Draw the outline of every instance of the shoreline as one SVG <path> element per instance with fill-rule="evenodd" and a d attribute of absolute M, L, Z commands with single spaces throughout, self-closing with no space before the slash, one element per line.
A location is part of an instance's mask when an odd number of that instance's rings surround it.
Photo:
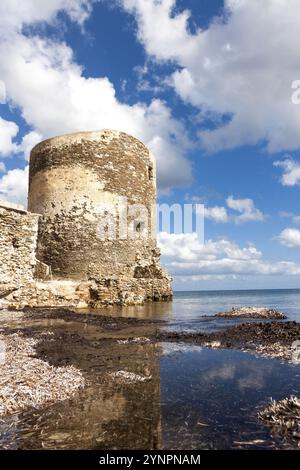
<path fill-rule="evenodd" d="M 255 353 L 269 358 L 282 359 L 288 362 L 299 360 L 300 365 L 300 353 L 297 357 L 297 351 L 293 344 L 300 339 L 300 323 L 288 321 L 282 322 L 270 321 L 272 322 L 244 323 L 214 332 L 208 333 L 163 332 L 158 335 L 157 339 L 170 342 L 181 342 L 188 343 L 210 348 L 227 349 L 235 349 L 251 353 Z"/>
<path fill-rule="evenodd" d="M 153 319 L 145 319 L 129 317 L 102 315 L 92 313 L 80 313 L 70 309 L 46 308 L 48 309 L 24 309 L 24 311 L 0 313 L 0 325 L 9 328 L 14 325 L 14 321 L 10 326 L 9 316 L 14 316 L 26 322 L 35 321 L 60 320 L 67 323 L 73 322 L 98 327 L 109 333 L 109 338 L 113 340 L 113 332 L 121 332 L 125 328 L 137 328 L 142 327 L 149 328 L 149 339 L 152 343 L 157 342 L 180 342 L 194 344 L 207 348 L 234 349 L 276 359 L 281 359 L 288 362 L 300 363 L 300 346 L 295 343 L 300 340 L 300 324 L 295 321 L 287 321 L 264 319 L 253 318 L 252 322 L 246 317 L 244 322 L 233 326 L 229 326 L 212 332 L 206 333 L 202 331 L 191 333 L 183 331 L 168 331 L 164 329 L 168 324 L 167 320 Z M 118 336 L 118 340 L 123 339 L 134 342 L 139 333 L 131 338 Z M 222 316 L 207 316 L 206 319 L 222 319 Z M 6 319 L 5 325 L 2 324 L 5 317 Z M 241 320 L 240 316 L 235 319 Z M 107 339 L 104 334 L 103 340 Z"/>

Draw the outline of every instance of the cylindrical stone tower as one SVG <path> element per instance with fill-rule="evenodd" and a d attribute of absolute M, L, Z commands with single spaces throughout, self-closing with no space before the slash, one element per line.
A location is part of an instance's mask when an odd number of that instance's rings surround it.
<path fill-rule="evenodd" d="M 60 279 L 66 278 L 83 280 L 108 278 L 123 279 L 161 278 L 165 276 L 159 265 L 159 251 L 156 247 L 155 226 L 156 178 L 155 160 L 150 152 L 139 140 L 122 132 L 105 130 L 97 132 L 83 132 L 51 138 L 35 146 L 31 153 L 29 181 L 29 210 L 42 215 L 40 223 L 37 258 L 50 266 L 54 277 Z"/>

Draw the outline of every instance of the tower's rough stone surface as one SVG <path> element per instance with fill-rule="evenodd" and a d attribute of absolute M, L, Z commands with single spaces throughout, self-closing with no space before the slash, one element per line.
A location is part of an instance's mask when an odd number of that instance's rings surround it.
<path fill-rule="evenodd" d="M 82 305 L 142 303 L 153 300 L 170 300 L 172 296 L 171 280 L 160 265 L 160 252 L 156 245 L 155 209 L 156 195 L 156 176 L 155 159 L 146 147 L 137 139 L 124 133 L 110 130 L 79 133 L 56 137 L 40 143 L 31 152 L 30 164 L 28 208 L 30 212 L 40 214 L 39 227 L 36 255 L 41 267 L 48 266 L 52 274 L 52 284 L 59 285 L 59 281 L 67 281 L 71 283 Z"/>
<path fill-rule="evenodd" d="M 54 306 L 95 307 L 100 305 L 121 304 L 139 304 L 147 301 L 172 300 L 171 280 L 160 264 L 160 252 L 156 244 L 155 210 L 156 194 L 156 177 L 155 160 L 149 151 L 140 141 L 122 132 L 105 130 L 98 132 L 84 132 L 52 138 L 40 143 L 32 150 L 30 161 L 28 212 L 18 207 L 0 203 L 0 300 L 0 307 Z"/>

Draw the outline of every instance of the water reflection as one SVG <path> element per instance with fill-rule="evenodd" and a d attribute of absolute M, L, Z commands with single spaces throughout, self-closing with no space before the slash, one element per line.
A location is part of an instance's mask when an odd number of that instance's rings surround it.
<path fill-rule="evenodd" d="M 174 306 L 173 302 L 155 302 L 151 303 L 147 303 L 143 305 L 125 306 L 119 306 L 103 307 L 98 309 L 88 310 L 85 309 L 79 310 L 76 312 L 83 315 L 91 313 L 97 315 L 105 315 L 111 317 L 129 317 L 138 319 L 142 319 L 161 320 L 166 321 L 171 320 L 172 316 L 173 306 Z"/>
<path fill-rule="evenodd" d="M 163 404 L 161 408 L 162 418 L 162 440 L 164 448 L 173 448 L 206 449 L 253 448 L 282 448 L 284 444 L 271 438 L 269 430 L 256 419 L 257 410 L 271 398 L 280 399 L 291 394 L 299 394 L 300 386 L 300 370 L 299 366 L 283 364 L 275 360 L 259 358 L 249 354 L 230 350 L 210 350 L 202 348 L 185 351 L 179 355 L 177 350 L 176 359 L 169 355 L 161 357 L 161 392 Z"/>
<path fill-rule="evenodd" d="M 77 322 L 61 325 L 61 321 L 56 322 L 52 320 L 46 327 L 54 334 L 44 338 L 37 349 L 39 356 L 56 366 L 71 364 L 79 368 L 86 378 L 87 386 L 77 394 L 74 399 L 46 407 L 42 410 L 29 410 L 13 417 L 4 418 L 0 427 L 2 448 L 43 449 L 87 449 L 142 448 L 157 448 L 161 446 L 160 403 L 160 345 L 148 343 L 120 343 L 114 338 L 110 338 L 99 328 L 89 325 L 83 325 Z M 113 373 L 118 371 L 127 371 L 139 377 L 146 377 L 150 379 L 142 382 L 115 378 Z M 35 336 L 40 336 L 40 321 L 35 329 Z M 149 327 L 139 333 L 151 334 Z M 131 329 L 127 333 L 129 337 L 135 332 Z M 26 327 L 22 331 L 26 335 Z"/>
<path fill-rule="evenodd" d="M 256 420 L 257 408 L 267 403 L 270 397 L 280 399 L 291 394 L 299 394 L 300 384 L 300 366 L 283 364 L 275 360 L 257 358 L 252 355 L 235 351 L 214 350 L 179 344 L 154 344 L 147 342 L 131 342 L 132 336 L 146 338 L 156 326 L 151 325 L 127 327 L 109 334 L 98 327 L 77 322 L 62 324 L 60 320 L 53 320 L 47 326 L 54 334 L 45 336 L 38 349 L 38 355 L 56 366 L 72 364 L 82 370 L 87 382 L 86 388 L 80 391 L 73 399 L 38 410 L 31 410 L 3 419 L 0 427 L 2 448 L 41 449 L 153 449 L 161 448 L 178 449 L 216 449 L 254 446 L 244 443 L 255 440 L 259 442 L 254 447 L 263 448 L 275 446 L 280 449 L 284 444 L 271 438 L 269 430 Z M 115 376 L 118 371 L 131 372 L 130 380 Z M 45 326 L 38 321 L 33 334 L 39 336 Z"/>

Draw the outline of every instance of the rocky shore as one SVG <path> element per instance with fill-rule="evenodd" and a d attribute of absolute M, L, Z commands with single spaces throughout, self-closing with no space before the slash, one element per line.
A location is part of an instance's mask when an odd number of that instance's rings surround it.
<path fill-rule="evenodd" d="M 220 312 L 215 315 L 216 317 L 233 318 L 250 318 L 257 319 L 255 318 L 266 319 L 285 319 L 288 317 L 281 312 L 275 309 L 260 307 L 233 307 L 231 310 Z"/>
<path fill-rule="evenodd" d="M 300 347 L 297 343 L 300 339 L 300 323 L 288 321 L 286 322 L 268 321 L 252 323 L 243 323 L 235 326 L 209 333 L 198 332 L 194 333 L 182 331 L 168 331 L 164 328 L 166 324 L 163 320 L 141 319 L 122 317 L 111 317 L 106 315 L 92 314 L 79 314 L 67 309 L 46 309 L 44 310 L 29 310 L 25 311 L 25 318 L 30 319 L 62 319 L 67 322 L 78 322 L 100 327 L 105 331 L 119 331 L 118 341 L 122 340 L 122 329 L 130 327 L 149 327 L 149 336 L 147 339 L 153 342 L 182 342 L 200 345 L 204 347 L 231 349 L 235 349 L 255 353 L 264 356 L 292 362 L 300 363 Z M 131 337 L 125 336 L 124 341 L 135 341 L 136 337 Z"/>
<path fill-rule="evenodd" d="M 223 330 L 211 333 L 160 332 L 157 339 L 161 341 L 165 341 L 186 342 L 200 345 L 206 347 L 232 349 L 238 349 L 243 351 L 252 352 L 268 357 L 282 359 L 288 361 L 300 362 L 300 344 L 298 349 L 297 343 L 300 337 L 300 324 L 296 322 L 261 322 L 257 323 L 245 323 Z"/>

